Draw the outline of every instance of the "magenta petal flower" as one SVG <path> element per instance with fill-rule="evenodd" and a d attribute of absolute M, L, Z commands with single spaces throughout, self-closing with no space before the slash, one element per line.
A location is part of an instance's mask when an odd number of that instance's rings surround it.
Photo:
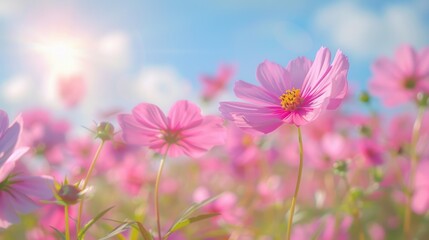
<path fill-rule="evenodd" d="M 338 50 L 331 65 L 331 55 L 329 49 L 323 47 L 317 52 L 314 63 L 304 57 L 297 58 L 289 63 L 286 68 L 272 62 L 266 61 L 259 65 L 257 72 L 257 78 L 261 86 L 257 86 L 241 81 L 236 82 L 234 89 L 236 96 L 248 102 L 246 103 L 234 102 L 222 102 L 219 108 L 225 118 L 234 122 L 239 127 L 243 129 L 254 130 L 265 133 L 272 132 L 284 123 L 291 124 L 298 126 L 304 125 L 313 121 L 326 109 L 336 109 L 341 103 L 347 92 L 347 76 L 349 64 L 347 58 Z"/>
<path fill-rule="evenodd" d="M 372 94 L 380 97 L 386 106 L 393 106 L 410 101 L 415 100 L 420 92 L 428 94 L 429 92 L 429 48 L 422 49 L 420 52 L 416 52 L 410 45 L 404 45 L 399 47 L 396 51 L 394 60 L 383 57 L 376 60 L 372 67 L 373 73 L 373 77 L 369 84 L 369 89 Z"/>
<path fill-rule="evenodd" d="M 48 183 L 50 181 L 48 178 L 27 176 L 25 169 L 21 169 L 16 163 L 29 149 L 25 147 L 17 147 L 21 133 L 22 127 L 22 120 L 20 116 L 9 126 L 8 117 L 6 113 L 0 110 L 0 229 L 6 228 L 19 221 L 18 214 L 24 214 L 35 210 L 38 206 L 34 200 L 42 198 L 47 199 L 52 196 L 51 190 Z"/>
<path fill-rule="evenodd" d="M 159 153 L 165 154 L 168 148 L 167 156 L 174 157 L 184 155 L 194 157 L 198 157 L 211 148 L 224 142 L 224 135 L 223 122 L 221 118 L 214 116 L 202 116 L 199 108 L 195 105 L 187 101 L 178 101 L 170 110 L 167 117 L 156 105 L 145 103 L 141 103 L 133 109 L 132 114 L 122 114 L 118 116 L 118 120 L 123 132 L 123 138 L 126 143 L 147 146 Z"/>

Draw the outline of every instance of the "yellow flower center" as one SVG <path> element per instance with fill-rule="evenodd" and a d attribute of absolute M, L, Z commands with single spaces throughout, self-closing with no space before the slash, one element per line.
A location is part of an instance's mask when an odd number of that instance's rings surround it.
<path fill-rule="evenodd" d="M 288 111 L 292 111 L 297 109 L 301 103 L 302 101 L 301 95 L 300 93 L 300 89 L 291 88 L 293 89 L 286 90 L 284 94 L 283 94 L 278 98 L 281 100 L 281 104 L 282 108 Z"/>

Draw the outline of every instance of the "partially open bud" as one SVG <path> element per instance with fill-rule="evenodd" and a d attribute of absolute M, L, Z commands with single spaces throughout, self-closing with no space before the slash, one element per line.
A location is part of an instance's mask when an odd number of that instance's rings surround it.
<path fill-rule="evenodd" d="M 81 184 L 78 183 L 74 184 L 69 184 L 67 179 L 65 179 L 63 183 L 61 183 L 55 182 L 55 187 L 54 194 L 58 204 L 65 205 L 70 206 L 68 205 L 73 205 L 77 203 L 83 198 L 87 195 L 91 188 L 88 188 L 82 189 Z"/>
<path fill-rule="evenodd" d="M 102 122 L 97 125 L 97 126 L 95 134 L 95 137 L 100 139 L 103 141 L 107 141 L 113 139 L 114 135 L 114 127 L 111 123 L 107 122 Z"/>
<path fill-rule="evenodd" d="M 73 205 L 77 203 L 81 198 L 81 191 L 77 186 L 69 184 L 65 185 L 62 185 L 60 189 L 58 190 L 57 195 L 59 199 L 67 205 Z"/>

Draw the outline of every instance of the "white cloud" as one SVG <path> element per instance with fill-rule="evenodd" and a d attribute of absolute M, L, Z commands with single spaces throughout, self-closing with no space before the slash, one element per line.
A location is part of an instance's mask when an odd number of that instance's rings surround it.
<path fill-rule="evenodd" d="M 117 31 L 119 32 L 112 32 L 107 34 L 100 39 L 98 45 L 99 56 L 102 63 L 106 68 L 117 70 L 123 70 L 130 65 L 130 38 L 126 33 Z"/>
<path fill-rule="evenodd" d="M 26 76 L 20 75 L 11 78 L 7 80 L 2 84 L 1 88 L 2 92 L 2 96 L 4 100 L 12 104 L 21 103 L 26 100 L 29 95 L 31 94 L 31 90 L 33 89 L 31 79 Z"/>
<path fill-rule="evenodd" d="M 150 67 L 147 67 L 142 70 L 134 86 L 129 87 L 135 87 L 135 93 L 139 102 L 147 102 L 155 104 L 164 110 L 168 110 L 177 100 L 187 99 L 188 100 L 195 101 L 195 96 L 198 94 L 192 93 L 192 87 L 191 83 L 179 75 L 175 68 L 168 66 L 154 66 Z"/>
<path fill-rule="evenodd" d="M 418 47 L 425 45 L 429 39 L 429 34 L 425 25 L 422 21 L 423 16 L 418 7 L 410 4 L 394 5 L 387 6 L 378 12 L 367 9 L 354 2 L 339 2 L 321 9 L 315 14 L 314 23 L 317 29 L 326 34 L 334 44 L 351 54 L 361 57 L 369 57 L 381 54 L 386 54 L 391 52 L 399 45 L 403 43 L 409 43 Z"/>

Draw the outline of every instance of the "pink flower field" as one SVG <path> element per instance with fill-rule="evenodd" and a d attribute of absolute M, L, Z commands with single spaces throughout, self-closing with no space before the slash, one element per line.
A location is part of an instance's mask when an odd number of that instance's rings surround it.
<path fill-rule="evenodd" d="M 214 60 L 207 53 L 193 54 L 190 50 L 177 63 L 177 68 L 186 68 L 190 58 L 196 73 L 194 81 L 181 80 L 171 67 L 145 68 L 140 74 L 143 80 L 133 86 L 125 73 L 134 71 L 122 56 L 134 51 L 138 53 L 138 47 L 127 49 L 130 39 L 119 33 L 98 45 L 84 44 L 88 51 L 77 52 L 82 45 L 67 45 L 65 40 L 37 44 L 35 58 L 26 67 L 40 69 L 33 72 L 34 82 L 14 79 L 12 86 L 6 81 L 0 85 L 3 96 L 13 99 L 29 95 L 30 101 L 0 102 L 0 239 L 61 240 L 107 239 L 130 240 L 348 240 L 425 240 L 429 237 L 429 42 L 418 44 L 405 40 L 382 52 L 374 52 L 371 62 L 358 61 L 359 55 L 340 42 L 323 43 L 301 52 L 299 45 L 273 51 L 277 54 L 251 47 L 253 53 L 229 62 L 230 56 Z M 164 54 L 174 58 L 182 53 L 166 50 L 149 56 L 158 62 Z M 11 5 L 0 5 L 0 28 L 3 14 Z M 4 69 L 11 68 L 18 63 L 1 61 Z M 30 14 L 34 11 L 22 4 L 19 11 Z M 152 37 L 162 41 L 165 33 L 160 31 Z M 221 11 L 227 16 L 234 2 Z M 362 69 L 368 69 L 369 76 L 360 78 Z M 219 42 L 206 40 L 215 46 L 224 42 L 219 35 Z M 163 27 L 163 22 L 152 21 L 153 26 Z M 52 85 L 44 85 L 45 76 Z M 251 64 L 243 58 L 253 59 Z"/>

